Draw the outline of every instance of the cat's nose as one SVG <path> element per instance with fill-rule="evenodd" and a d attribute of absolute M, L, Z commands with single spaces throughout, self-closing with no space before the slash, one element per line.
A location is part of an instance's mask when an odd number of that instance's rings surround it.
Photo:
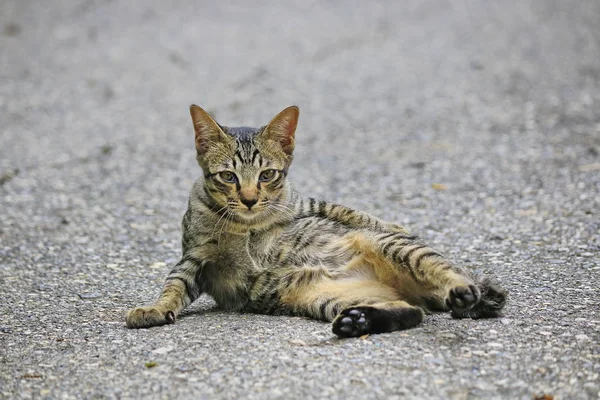
<path fill-rule="evenodd" d="M 258 202 L 258 199 L 254 198 L 250 199 L 241 198 L 240 200 L 243 204 L 247 206 L 249 210 Z"/>

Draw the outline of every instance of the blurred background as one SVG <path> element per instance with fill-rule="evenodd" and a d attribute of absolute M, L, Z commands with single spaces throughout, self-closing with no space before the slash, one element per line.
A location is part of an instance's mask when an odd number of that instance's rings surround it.
<path fill-rule="evenodd" d="M 472 193 L 450 209 L 472 208 L 478 197 L 525 194 L 540 189 L 573 191 L 578 184 L 564 168 L 597 162 L 599 141 L 600 5 L 597 1 L 549 2 L 406 1 L 399 4 L 382 1 L 217 2 L 195 1 L 38 1 L 19 0 L 0 3 L 0 83 L 1 147 L 0 168 L 6 181 L 20 170 L 22 179 L 14 183 L 15 194 L 4 201 L 17 207 L 46 209 L 40 219 L 89 202 L 109 206 L 126 201 L 151 209 L 182 213 L 191 182 L 200 174 L 194 163 L 193 135 L 187 107 L 192 103 L 203 106 L 223 125 L 263 125 L 286 105 L 297 104 L 301 110 L 296 158 L 291 177 L 305 193 L 364 207 L 384 208 L 391 202 L 409 206 L 401 216 L 394 207 L 383 214 L 410 224 L 426 200 L 447 188 Z M 565 202 L 550 196 L 543 205 L 555 211 Z M 31 189 L 46 187 L 48 194 L 40 201 L 31 196 Z"/>

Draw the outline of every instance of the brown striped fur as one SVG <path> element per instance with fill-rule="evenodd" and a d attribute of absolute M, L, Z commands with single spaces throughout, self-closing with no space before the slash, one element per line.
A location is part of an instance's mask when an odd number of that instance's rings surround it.
<path fill-rule="evenodd" d="M 295 132 L 299 113 L 297 107 L 288 107 L 262 128 L 229 128 L 218 125 L 201 107 L 191 106 L 190 110 L 196 134 L 197 159 L 205 175 L 194 184 L 183 223 L 183 257 L 170 273 L 155 304 L 130 310 L 126 316 L 127 327 L 142 328 L 174 322 L 178 314 L 203 293 L 212 296 L 220 307 L 227 310 L 273 314 L 299 315 L 333 322 L 333 332 L 342 338 L 409 328 L 420 323 L 426 309 L 450 310 L 456 318 L 496 317 L 505 304 L 506 292 L 487 280 L 475 278 L 463 270 L 452 265 L 420 239 L 401 226 L 383 221 L 364 213 L 316 199 L 300 197 L 287 182 L 286 177 L 293 156 Z"/>

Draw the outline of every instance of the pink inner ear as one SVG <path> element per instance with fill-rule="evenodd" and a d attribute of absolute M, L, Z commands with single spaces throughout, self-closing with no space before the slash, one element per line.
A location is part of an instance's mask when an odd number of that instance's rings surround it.
<path fill-rule="evenodd" d="M 211 147 L 212 143 L 218 142 L 222 140 L 220 128 L 214 125 L 209 121 L 197 121 L 194 123 L 195 135 L 195 144 L 198 154 L 204 154 Z"/>
<path fill-rule="evenodd" d="M 295 124 L 287 120 L 283 120 L 274 126 L 273 132 L 276 136 L 275 137 L 283 149 L 287 154 L 291 154 L 294 148 L 294 142 Z"/>
<path fill-rule="evenodd" d="M 282 120 L 275 128 L 276 132 L 277 130 L 281 136 L 287 138 L 293 135 L 294 133 L 294 127 L 292 123 L 290 121 L 286 120 Z"/>
<path fill-rule="evenodd" d="M 275 133 L 279 136 L 278 140 L 285 151 L 289 153 L 293 150 L 294 142 L 294 136 L 297 125 L 298 120 L 298 116 L 297 112 L 287 111 L 289 112 L 284 112 L 284 115 L 280 115 L 280 117 L 273 126 Z"/>
<path fill-rule="evenodd" d="M 204 154 L 209 148 L 212 142 L 219 141 L 221 130 L 208 113 L 198 106 L 193 105 L 189 107 L 195 132 L 195 144 L 198 154 Z"/>

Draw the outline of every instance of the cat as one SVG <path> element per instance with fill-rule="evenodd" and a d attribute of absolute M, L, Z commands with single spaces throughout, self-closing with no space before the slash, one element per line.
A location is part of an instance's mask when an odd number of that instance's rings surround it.
<path fill-rule="evenodd" d="M 295 105 L 284 109 L 265 126 L 258 128 L 220 126 L 203 108 L 192 104 L 190 111 L 194 128 L 197 160 L 204 174 L 193 186 L 183 221 L 182 257 L 169 274 L 160 295 L 154 304 L 130 310 L 126 315 L 126 325 L 131 328 L 144 328 L 173 323 L 181 311 L 204 293 L 210 295 L 221 309 L 242 312 L 302 316 L 332 322 L 332 333 L 342 338 L 407 329 L 418 325 L 429 310 L 449 310 L 454 318 L 482 318 L 498 316 L 506 301 L 507 292 L 487 278 L 478 278 L 451 264 L 416 235 L 401 226 L 343 206 L 300 196 L 286 180 L 293 157 L 299 110 Z"/>

